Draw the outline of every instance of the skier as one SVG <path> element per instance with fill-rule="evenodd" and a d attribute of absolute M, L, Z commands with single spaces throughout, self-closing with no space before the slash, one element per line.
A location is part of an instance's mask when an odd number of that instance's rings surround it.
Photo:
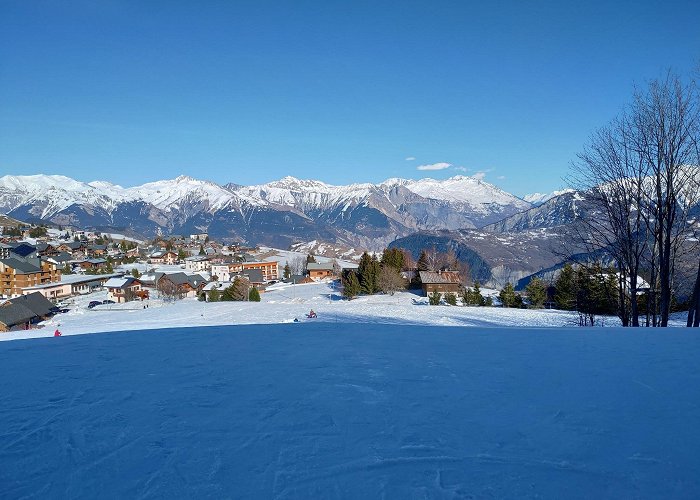
<path fill-rule="evenodd" d="M 309 313 L 308 315 L 307 313 L 307 318 L 317 318 L 317 315 L 313 309 L 311 309 Z"/>
<path fill-rule="evenodd" d="M 59 328 L 57 328 L 54 333 L 54 337 L 60 337 L 62 335 L 61 332 L 57 329 Z"/>

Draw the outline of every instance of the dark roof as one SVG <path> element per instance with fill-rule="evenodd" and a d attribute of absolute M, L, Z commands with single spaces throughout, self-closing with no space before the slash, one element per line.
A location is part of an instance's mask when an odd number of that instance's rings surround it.
<path fill-rule="evenodd" d="M 85 246 L 86 245 L 82 242 L 78 241 L 73 241 L 69 242 L 63 244 L 67 246 L 72 250 L 76 250 Z"/>
<path fill-rule="evenodd" d="M 165 274 L 157 278 L 156 281 L 158 281 L 163 278 L 166 278 L 176 285 L 180 285 L 189 284 L 192 288 L 196 288 L 201 285 L 208 282 L 201 276 L 197 274 L 195 275 L 190 275 L 180 272 L 175 273 Z"/>
<path fill-rule="evenodd" d="M 60 252 L 60 253 L 54 256 L 50 257 L 50 259 L 56 262 L 63 263 L 70 261 L 74 260 L 73 259 L 72 255 L 69 254 L 65 252 Z"/>
<path fill-rule="evenodd" d="M 419 271 L 421 282 L 425 284 L 460 284 L 460 280 L 459 273 L 455 271 L 444 271 L 440 272 L 426 271 Z"/>
<path fill-rule="evenodd" d="M 252 283 L 265 283 L 264 276 L 262 270 L 258 269 L 250 269 L 240 272 L 234 276 L 240 276 L 245 277 Z"/>
<path fill-rule="evenodd" d="M 22 257 L 26 257 L 36 252 L 36 247 L 22 242 L 15 246 L 10 252 Z"/>
<path fill-rule="evenodd" d="M 5 265 L 14 269 L 17 274 L 31 274 L 41 272 L 41 267 L 36 265 L 28 260 L 17 258 L 10 258 L 6 259 L 1 260 Z M 39 262 L 37 259 L 37 263 Z"/>
<path fill-rule="evenodd" d="M 20 304 L 30 310 L 37 316 L 41 317 L 49 315 L 53 305 L 45 296 L 38 292 L 29 294 L 9 300 L 10 303 L 16 304 Z"/>
<path fill-rule="evenodd" d="M 26 323 L 37 317 L 35 313 L 23 305 L 21 304 L 15 304 L 8 301 L 0 306 L 0 323 L 9 328 L 13 326 Z"/>

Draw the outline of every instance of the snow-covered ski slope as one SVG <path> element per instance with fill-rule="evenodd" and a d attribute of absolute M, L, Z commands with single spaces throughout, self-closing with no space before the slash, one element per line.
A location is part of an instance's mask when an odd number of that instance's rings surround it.
<path fill-rule="evenodd" d="M 361 296 L 349 301 L 343 300 L 340 292 L 329 282 L 307 284 L 291 285 L 280 283 L 272 286 L 262 295 L 260 303 L 242 302 L 205 303 L 192 298 L 171 302 L 156 299 L 147 301 L 148 309 L 143 309 L 147 302 L 137 302 L 99 306 L 93 309 L 86 308 L 90 301 L 107 299 L 106 292 L 95 293 L 70 299 L 68 313 L 57 315 L 37 329 L 0 333 L 0 341 L 36 337 L 50 337 L 58 327 L 63 335 L 69 335 L 102 332 L 140 330 L 176 327 L 290 323 L 296 318 L 301 320 L 312 309 L 319 314 L 315 322 L 405 324 L 468 327 L 561 327 L 577 325 L 578 315 L 572 312 L 552 310 L 505 309 L 496 307 L 466 307 L 428 306 L 428 299 L 409 291 L 388 295 Z M 605 326 L 620 325 L 616 317 L 602 317 L 597 319 Z M 685 325 L 685 318 L 679 318 L 673 325 Z M 485 289 L 485 293 L 497 293 Z"/>
<path fill-rule="evenodd" d="M 444 328 L 432 326 L 316 323 L 154 330 L 0 342 L 0 498 L 188 498 L 325 499 L 342 498 L 699 498 L 700 490 L 700 337 L 684 329 L 628 331 L 620 329 L 522 329 Z"/>

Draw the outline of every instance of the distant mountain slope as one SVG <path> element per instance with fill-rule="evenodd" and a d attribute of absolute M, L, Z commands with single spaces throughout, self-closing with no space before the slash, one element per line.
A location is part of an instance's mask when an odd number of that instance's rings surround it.
<path fill-rule="evenodd" d="M 484 226 L 484 231 L 501 233 L 523 231 L 538 229 L 556 228 L 562 226 L 570 225 L 579 218 L 587 216 L 591 209 L 590 204 L 581 193 L 574 191 L 567 191 L 561 195 L 551 198 L 537 206 L 505 218 L 495 223 Z"/>
<path fill-rule="evenodd" d="M 278 181 L 256 186 L 243 186 L 231 183 L 224 186 L 184 176 L 127 188 L 102 181 L 84 183 L 67 177 L 54 175 L 8 176 L 0 177 L 0 211 L 21 219 L 100 229 L 126 229 L 145 236 L 206 231 L 216 238 L 280 246 L 300 241 L 320 240 L 378 249 L 396 238 L 421 230 L 475 228 L 511 216 L 532 206 L 528 203 L 489 184 L 470 177 L 458 176 L 442 181 L 430 179 L 415 180 L 391 179 L 379 184 L 353 184 L 346 186 L 334 186 L 318 181 L 286 177 Z"/>

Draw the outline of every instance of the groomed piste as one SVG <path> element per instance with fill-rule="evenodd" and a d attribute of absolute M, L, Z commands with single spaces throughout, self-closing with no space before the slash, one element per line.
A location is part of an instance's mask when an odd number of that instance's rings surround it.
<path fill-rule="evenodd" d="M 231 326 L 139 331 L 0 342 L 0 497 L 5 498 L 544 498 L 698 498 L 700 486 L 700 337 L 687 330 L 468 328 L 405 325 L 308 323 Z"/>

